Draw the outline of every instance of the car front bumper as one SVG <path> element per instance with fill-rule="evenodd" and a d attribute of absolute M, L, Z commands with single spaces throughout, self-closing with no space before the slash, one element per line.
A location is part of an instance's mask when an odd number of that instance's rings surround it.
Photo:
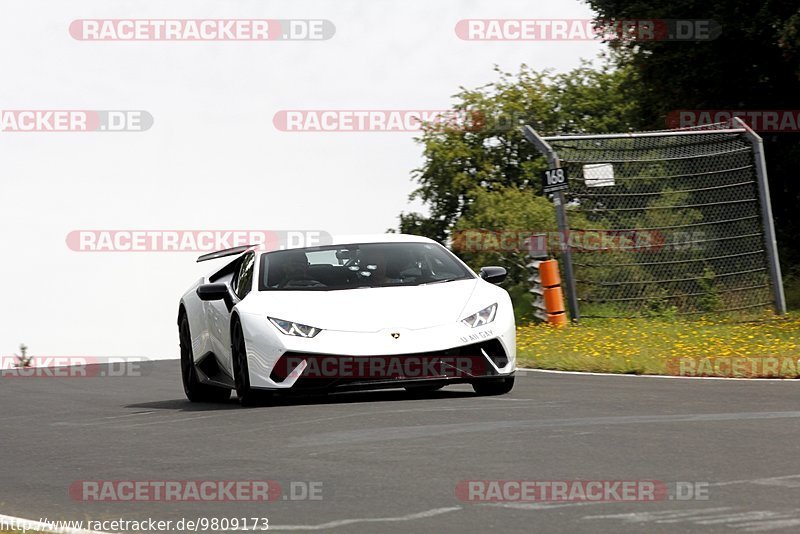
<path fill-rule="evenodd" d="M 514 321 L 494 322 L 479 328 L 470 328 L 460 323 L 450 324 L 415 330 L 390 328 L 374 332 L 351 332 L 324 330 L 312 339 L 283 335 L 259 315 L 242 320 L 247 350 L 251 388 L 267 390 L 366 389 L 470 382 L 513 375 L 517 364 Z"/>

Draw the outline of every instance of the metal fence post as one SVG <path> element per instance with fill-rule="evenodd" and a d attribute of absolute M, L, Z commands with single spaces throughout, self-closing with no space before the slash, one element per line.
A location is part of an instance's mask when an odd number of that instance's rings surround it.
<path fill-rule="evenodd" d="M 553 195 L 553 201 L 556 211 L 557 222 L 559 231 L 559 243 L 563 261 L 568 305 L 571 321 L 579 322 L 580 316 L 571 252 L 566 240 L 569 229 L 565 206 L 565 198 L 562 190 Z M 538 135 L 534 129 L 527 125 L 522 128 L 522 132 L 526 140 L 536 147 L 546 157 L 551 168 L 557 168 L 561 166 L 559 158 L 551 146 Z"/>
<path fill-rule="evenodd" d="M 775 234 L 765 158 L 762 138 L 758 135 L 739 117 L 733 117 L 734 122 L 746 130 L 745 135 L 753 146 L 762 217 L 762 221 L 765 240 L 765 245 L 771 278 L 777 314 L 783 315 L 786 313 L 786 308 L 783 284 Z"/>

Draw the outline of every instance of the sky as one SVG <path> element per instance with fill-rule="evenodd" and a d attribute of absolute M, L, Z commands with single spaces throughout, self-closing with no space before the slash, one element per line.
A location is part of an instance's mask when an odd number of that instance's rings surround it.
<path fill-rule="evenodd" d="M 0 110 L 139 110 L 153 118 L 146 131 L 40 132 L 0 131 L 0 218 L 2 301 L 0 308 L 0 356 L 10 356 L 25 342 L 31 355 L 178 358 L 176 316 L 180 295 L 215 265 L 194 263 L 198 252 L 93 252 L 72 250 L 66 236 L 80 230 L 295 230 L 335 234 L 380 233 L 397 226 L 399 212 L 422 209 L 407 199 L 415 187 L 410 172 L 422 164 L 421 147 L 413 142 L 416 132 L 288 132 L 277 129 L 272 120 L 280 110 L 436 110 L 449 108 L 459 87 L 473 88 L 494 81 L 493 65 L 514 71 L 522 64 L 564 72 L 596 57 L 603 47 L 599 41 L 466 41 L 456 36 L 455 25 L 461 19 L 591 19 L 589 7 L 576 0 L 533 1 L 527 0 L 308 0 L 211 2 L 199 0 L 145 1 L 0 1 Z M 304 41 L 95 41 L 74 39 L 69 26 L 76 19 L 325 19 L 336 28 L 331 39 Z"/>

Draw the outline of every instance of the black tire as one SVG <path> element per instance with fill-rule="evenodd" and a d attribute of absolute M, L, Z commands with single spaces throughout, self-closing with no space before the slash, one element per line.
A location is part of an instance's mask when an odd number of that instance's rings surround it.
<path fill-rule="evenodd" d="M 229 389 L 204 384 L 199 381 L 194 363 L 191 344 L 191 338 L 188 320 L 185 315 L 182 315 L 179 325 L 179 330 L 181 361 L 181 368 L 183 385 L 186 396 L 191 402 L 223 402 L 229 399 L 231 393 Z"/>
<path fill-rule="evenodd" d="M 472 386 L 476 394 L 483 396 L 501 395 L 509 393 L 513 388 L 515 380 L 515 376 L 512 376 L 500 379 L 493 379 L 477 381 L 472 384 Z"/>
<path fill-rule="evenodd" d="M 254 406 L 264 397 L 250 387 L 249 372 L 246 349 L 243 332 L 238 319 L 235 319 L 232 328 L 231 336 L 232 352 L 232 359 L 237 396 L 242 406 Z"/>

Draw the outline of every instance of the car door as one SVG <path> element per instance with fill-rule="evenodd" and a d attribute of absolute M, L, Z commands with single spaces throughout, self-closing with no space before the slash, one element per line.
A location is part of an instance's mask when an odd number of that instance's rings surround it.
<path fill-rule="evenodd" d="M 212 334 L 214 346 L 214 351 L 219 361 L 229 374 L 233 376 L 231 348 L 230 323 L 233 307 L 229 310 L 226 304 L 222 301 L 210 302 L 211 306 L 209 316 L 212 327 Z M 238 267 L 234 272 L 230 285 L 231 294 L 234 306 L 244 298 L 252 290 L 255 259 L 255 255 L 252 251 L 244 254 L 239 261 Z"/>

